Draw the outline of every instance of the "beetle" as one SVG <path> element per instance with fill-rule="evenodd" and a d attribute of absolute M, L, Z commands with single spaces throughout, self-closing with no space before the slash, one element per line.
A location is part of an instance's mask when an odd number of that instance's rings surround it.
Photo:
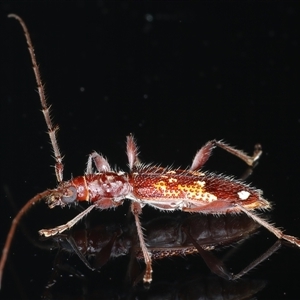
<path fill-rule="evenodd" d="M 56 136 L 58 127 L 53 125 L 50 114 L 50 107 L 47 103 L 41 78 L 29 32 L 24 22 L 18 15 L 10 14 L 9 17 L 18 20 L 23 29 L 28 46 L 40 98 L 42 108 L 54 154 L 55 162 L 55 171 L 58 184 L 57 188 L 46 190 L 36 195 L 24 205 L 14 219 L 6 240 L 0 264 L 0 282 L 11 243 L 16 227 L 24 213 L 28 211 L 32 205 L 44 198 L 50 208 L 57 206 L 63 207 L 82 202 L 88 202 L 90 206 L 66 223 L 54 228 L 40 230 L 39 234 L 47 237 L 55 235 L 71 228 L 80 220 L 91 212 L 94 208 L 103 209 L 115 208 L 123 204 L 126 198 L 131 201 L 131 212 L 133 213 L 140 245 L 146 266 L 146 270 L 143 279 L 145 283 L 151 283 L 152 275 L 151 254 L 148 250 L 140 221 L 140 216 L 145 205 L 149 205 L 162 211 L 171 211 L 180 210 L 184 212 L 210 214 L 227 214 L 244 213 L 253 220 L 273 233 L 277 238 L 285 240 L 300 247 L 300 239 L 287 235 L 254 212 L 254 210 L 265 210 L 271 208 L 271 204 L 264 198 L 261 191 L 241 181 L 227 176 L 201 171 L 202 167 L 207 161 L 215 147 L 219 147 L 241 159 L 252 168 L 262 154 L 261 145 L 256 145 L 252 157 L 242 151 L 230 146 L 222 141 L 213 140 L 206 143 L 196 154 L 190 167 L 185 169 L 166 167 L 142 163 L 139 159 L 137 143 L 132 135 L 127 136 L 127 141 L 126 145 L 129 168 L 129 173 L 112 169 L 105 157 L 94 151 L 89 157 L 85 174 L 66 181 L 63 180 L 63 158 L 60 152 Z"/>

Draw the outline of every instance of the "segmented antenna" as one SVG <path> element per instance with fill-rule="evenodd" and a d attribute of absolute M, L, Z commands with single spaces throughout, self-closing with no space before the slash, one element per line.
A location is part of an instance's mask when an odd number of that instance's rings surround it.
<path fill-rule="evenodd" d="M 29 32 L 23 20 L 18 15 L 14 14 L 9 14 L 8 17 L 10 18 L 14 18 L 19 21 L 23 29 L 31 59 L 36 81 L 42 109 L 46 124 L 48 128 L 48 132 L 53 150 L 56 163 L 55 164 L 55 170 L 57 181 L 60 182 L 63 180 L 63 172 L 64 166 L 62 162 L 63 158 L 61 155 L 56 137 L 56 133 L 58 129 L 58 126 L 54 126 L 51 119 L 50 112 L 50 107 L 47 103 L 45 93 L 44 86 L 42 82 L 40 73 L 37 62 L 35 57 L 34 48 L 30 36 Z"/>

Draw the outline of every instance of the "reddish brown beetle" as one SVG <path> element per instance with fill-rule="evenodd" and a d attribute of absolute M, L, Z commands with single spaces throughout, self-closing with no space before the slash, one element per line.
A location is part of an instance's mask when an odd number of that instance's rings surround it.
<path fill-rule="evenodd" d="M 134 216 L 138 236 L 146 267 L 143 280 L 147 283 L 152 282 L 152 274 L 151 255 L 147 248 L 139 217 L 142 212 L 143 206 L 149 205 L 160 210 L 191 212 L 209 214 L 217 214 L 244 213 L 278 237 L 300 247 L 300 240 L 294 236 L 285 235 L 282 231 L 254 213 L 255 209 L 271 209 L 270 203 L 262 197 L 262 192 L 241 181 L 221 175 L 204 172 L 200 170 L 211 154 L 213 148 L 219 147 L 240 158 L 252 167 L 262 153 L 260 145 L 256 145 L 253 157 L 220 141 L 212 140 L 205 144 L 196 154 L 190 168 L 184 169 L 173 169 L 169 167 L 165 168 L 141 163 L 138 157 L 138 148 L 132 135 L 127 136 L 127 155 L 129 163 L 129 173 L 119 172 L 112 169 L 106 159 L 94 151 L 89 157 L 85 174 L 67 181 L 63 181 L 63 167 L 62 158 L 56 138 L 57 127 L 52 124 L 50 114 L 32 44 L 26 25 L 20 17 L 10 13 L 9 17 L 17 19 L 23 28 L 32 62 L 43 112 L 47 126 L 56 162 L 55 169 L 58 184 L 57 188 L 45 191 L 35 196 L 27 202 L 14 219 L 5 244 L 0 264 L 0 282 L 11 243 L 16 227 L 24 213 L 28 211 L 32 205 L 45 198 L 50 208 L 57 206 L 63 207 L 76 202 L 86 201 L 90 204 L 87 209 L 65 224 L 51 229 L 43 229 L 38 232 L 46 237 L 55 235 L 71 228 L 94 208 L 107 209 L 122 205 L 125 199 L 131 200 L 131 210 Z M 96 172 L 93 171 L 93 162 L 96 168 Z"/>

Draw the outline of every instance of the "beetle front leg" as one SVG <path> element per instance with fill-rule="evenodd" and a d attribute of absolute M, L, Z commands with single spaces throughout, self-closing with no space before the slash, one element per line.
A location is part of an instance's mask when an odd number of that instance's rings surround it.
<path fill-rule="evenodd" d="M 89 213 L 96 205 L 90 205 L 89 207 L 72 219 L 68 222 L 54 228 L 49 229 L 45 229 L 39 230 L 39 234 L 46 237 L 53 236 L 57 234 L 61 233 L 72 228 L 75 224 Z"/>
<path fill-rule="evenodd" d="M 56 227 L 49 229 L 43 229 L 39 231 L 39 234 L 46 237 L 53 236 L 57 234 L 61 233 L 72 228 L 75 224 L 88 214 L 92 209 L 96 207 L 102 209 L 107 209 L 116 207 L 123 204 L 123 201 L 120 201 L 116 202 L 111 198 L 102 198 L 97 201 L 93 204 L 91 205 L 82 212 L 66 223 Z"/>
<path fill-rule="evenodd" d="M 93 174 L 92 162 L 94 162 L 95 165 L 98 172 L 110 172 L 111 170 L 111 168 L 107 160 L 101 155 L 94 151 L 94 152 L 90 154 L 88 160 L 85 174 Z"/>

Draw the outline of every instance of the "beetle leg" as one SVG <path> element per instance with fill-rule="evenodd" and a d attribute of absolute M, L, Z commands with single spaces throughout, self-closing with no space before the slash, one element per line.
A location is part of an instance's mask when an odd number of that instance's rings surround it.
<path fill-rule="evenodd" d="M 151 255 L 147 248 L 144 237 L 139 216 L 141 214 L 142 210 L 140 204 L 136 202 L 132 202 L 131 206 L 132 212 L 134 216 L 137 229 L 138 236 L 139 238 L 140 246 L 142 250 L 146 266 L 145 274 L 144 275 L 143 279 L 144 283 L 149 284 L 151 283 L 152 279 L 152 262 Z"/>

